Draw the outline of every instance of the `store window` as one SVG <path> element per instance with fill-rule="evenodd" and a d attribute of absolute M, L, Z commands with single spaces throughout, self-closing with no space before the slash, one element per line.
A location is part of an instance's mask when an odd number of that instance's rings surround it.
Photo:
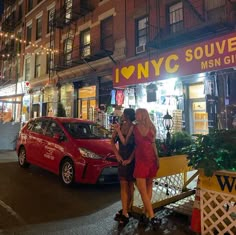
<path fill-rule="evenodd" d="M 37 19 L 36 22 L 36 40 L 40 39 L 42 36 L 42 17 L 41 17 Z"/>
<path fill-rule="evenodd" d="M 101 22 L 101 49 L 112 51 L 113 51 L 113 18 L 112 16 L 107 18 Z"/>
<path fill-rule="evenodd" d="M 62 103 L 64 107 L 66 112 L 66 116 L 68 117 L 72 117 L 73 103 L 72 101 L 71 103 L 71 101 L 73 97 L 73 93 L 74 89 L 72 85 L 73 84 L 66 84 L 61 87 L 61 103 Z"/>
<path fill-rule="evenodd" d="M 91 53 L 91 46 L 90 42 L 91 44 L 90 33 L 90 29 L 88 29 L 86 30 L 81 32 L 80 43 L 81 47 L 80 45 L 80 54 L 82 58 L 85 57 L 89 56 Z"/>
<path fill-rule="evenodd" d="M 41 73 L 41 55 L 40 54 L 36 54 L 35 57 L 35 78 L 36 78 L 40 77 Z"/>
<path fill-rule="evenodd" d="M 28 46 L 32 39 L 32 25 L 31 24 L 27 26 L 26 33 L 27 34 L 26 37 L 26 46 Z"/>
<path fill-rule="evenodd" d="M 176 33 L 183 30 L 184 26 L 183 9 L 183 3 L 182 1 L 170 6 L 169 9 L 169 17 L 170 33 Z"/>
<path fill-rule="evenodd" d="M 146 16 L 142 18 L 136 20 L 136 54 L 144 52 L 146 48 L 146 46 L 148 39 L 148 17 Z"/>

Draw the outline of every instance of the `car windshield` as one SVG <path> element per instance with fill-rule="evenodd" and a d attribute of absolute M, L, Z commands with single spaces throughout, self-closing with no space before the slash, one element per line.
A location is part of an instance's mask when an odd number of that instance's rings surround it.
<path fill-rule="evenodd" d="M 70 133 L 73 138 L 78 139 L 98 139 L 111 138 L 111 133 L 106 129 L 100 125 L 95 123 L 91 123 L 75 122 L 66 122 L 68 123 L 63 123 L 64 128 Z"/>

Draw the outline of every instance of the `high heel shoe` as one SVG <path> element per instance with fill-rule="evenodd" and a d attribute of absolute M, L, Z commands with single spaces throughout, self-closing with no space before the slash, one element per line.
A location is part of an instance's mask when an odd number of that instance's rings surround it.
<path fill-rule="evenodd" d="M 129 220 L 129 217 L 126 217 L 126 216 L 122 214 L 120 219 L 119 222 L 119 227 L 123 227 L 127 225 L 125 224 L 128 224 Z"/>
<path fill-rule="evenodd" d="M 115 215 L 114 220 L 116 221 L 120 221 L 122 214 L 122 209 L 118 211 Z"/>
<path fill-rule="evenodd" d="M 141 217 L 140 215 L 138 226 L 147 227 L 147 226 L 149 222 L 149 221 L 145 214 L 141 214 Z"/>
<path fill-rule="evenodd" d="M 155 217 L 154 217 L 150 219 L 150 223 L 154 231 L 155 230 L 156 231 L 159 227 L 161 223 L 161 220 Z"/>

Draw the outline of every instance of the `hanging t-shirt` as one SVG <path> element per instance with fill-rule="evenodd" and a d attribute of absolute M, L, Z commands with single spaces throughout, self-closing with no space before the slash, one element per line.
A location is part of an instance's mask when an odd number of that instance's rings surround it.
<path fill-rule="evenodd" d="M 135 105 L 136 104 L 135 101 L 135 92 L 134 88 L 130 88 L 129 91 L 129 105 Z"/>
<path fill-rule="evenodd" d="M 124 107 L 128 107 L 129 103 L 129 89 L 125 89 L 124 92 L 124 104 L 123 102 Z"/>
<path fill-rule="evenodd" d="M 111 105 L 115 105 L 116 103 L 116 90 L 111 90 Z"/>
<path fill-rule="evenodd" d="M 149 84 L 146 88 L 147 96 L 147 102 L 155 102 L 157 98 L 156 97 L 157 86 L 154 84 L 153 83 Z"/>
<path fill-rule="evenodd" d="M 118 105 L 122 105 L 124 102 L 124 91 L 122 90 L 117 90 L 116 93 L 116 104 Z"/>

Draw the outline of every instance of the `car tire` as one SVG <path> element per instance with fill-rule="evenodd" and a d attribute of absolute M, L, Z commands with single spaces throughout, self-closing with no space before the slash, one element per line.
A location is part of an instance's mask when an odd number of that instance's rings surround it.
<path fill-rule="evenodd" d="M 20 166 L 20 167 L 24 168 L 28 168 L 30 164 L 27 162 L 26 155 L 26 151 L 24 147 L 21 147 L 18 154 L 18 162 Z"/>
<path fill-rule="evenodd" d="M 61 163 L 60 168 L 60 176 L 61 180 L 64 185 L 69 186 L 73 185 L 74 183 L 75 174 L 74 165 L 73 161 L 69 158 L 64 159 Z"/>

